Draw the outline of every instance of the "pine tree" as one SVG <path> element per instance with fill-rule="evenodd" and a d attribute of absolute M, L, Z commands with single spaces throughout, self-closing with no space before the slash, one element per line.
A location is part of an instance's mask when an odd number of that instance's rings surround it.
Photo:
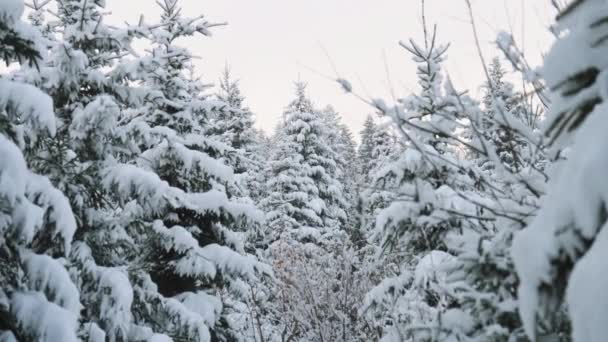
<path fill-rule="evenodd" d="M 323 140 L 322 118 L 305 94 L 305 84 L 296 83 L 296 97 L 285 110 L 283 123 L 278 134 L 278 145 L 271 159 L 269 170 L 267 186 L 268 197 L 261 203 L 268 213 L 267 217 L 270 241 L 275 241 L 283 235 L 297 241 L 321 241 L 337 233 L 337 230 L 346 217 L 344 212 L 339 210 L 339 205 L 344 202 L 341 186 L 332 176 L 336 174 L 336 162 L 332 158 L 332 152 Z"/>
<path fill-rule="evenodd" d="M 231 169 L 225 166 L 222 158 L 228 158 L 233 151 L 228 145 L 204 138 L 202 124 L 207 123 L 211 112 L 219 107 L 200 92 L 206 87 L 191 77 L 191 56 L 188 51 L 173 45 L 175 39 L 197 33 L 207 34 L 211 24 L 199 18 L 192 20 L 180 17 L 176 1 L 163 2 L 164 20 L 159 26 L 112 29 L 103 24 L 101 2 L 66 1 L 59 3 L 60 27 L 63 39 L 52 46 L 51 55 L 38 77 L 24 77 L 43 84 L 53 97 L 60 122 L 57 138 L 45 141 L 45 149 L 32 157 L 36 169 L 47 173 L 66 192 L 76 209 L 78 229 L 70 258 L 70 271 L 78 286 L 84 306 L 79 333 L 84 338 L 95 338 L 91 334 L 112 340 L 148 340 L 168 335 L 191 340 L 207 340 L 211 338 L 230 338 L 233 334 L 227 320 L 229 309 L 219 297 L 229 298 L 224 292 L 230 290 L 244 278 L 252 279 L 257 262 L 244 254 L 240 238 L 228 229 L 245 223 L 258 215 L 250 205 L 233 200 L 229 189 L 235 189 Z M 123 59 L 129 50 L 128 42 L 135 35 L 151 38 L 153 49 L 152 55 L 132 60 Z"/>
<path fill-rule="evenodd" d="M 213 121 L 213 130 L 209 133 L 220 137 L 219 139 L 238 150 L 243 150 L 247 156 L 255 139 L 254 122 L 254 118 L 252 113 L 244 104 L 245 98 L 241 93 L 238 80 L 233 79 L 230 69 L 227 65 L 224 70 L 219 84 L 220 88 L 217 96 L 219 100 L 227 104 L 227 108 L 219 112 Z"/>
<path fill-rule="evenodd" d="M 270 152 L 272 148 L 270 138 L 266 135 L 264 131 L 256 129 L 254 132 L 253 144 L 249 145 L 248 159 L 252 162 L 249 166 L 250 168 L 247 173 L 247 175 L 243 181 L 246 185 L 249 197 L 257 204 L 261 201 L 264 194 L 264 185 L 266 178 L 265 169 L 266 171 L 266 164 L 270 157 Z"/>
<path fill-rule="evenodd" d="M 523 104 L 504 80 L 504 74 L 496 62 L 491 69 L 492 78 L 485 86 L 494 92 L 487 94 L 485 108 L 480 108 L 477 102 L 455 91 L 449 82 L 442 82 L 440 67 L 445 49 L 435 44 L 433 37 L 421 47 L 412 42 L 405 46 L 420 64 L 418 71 L 421 93 L 402 100 L 394 109 L 378 105 L 378 109 L 391 118 L 402 137 L 405 149 L 396 160 L 385 165 L 378 180 L 395 181 L 394 201 L 378 214 L 376 228 L 388 252 L 385 257 L 390 266 L 391 258 L 400 264 L 401 268 L 397 273 L 389 269 L 388 276 L 368 294 L 364 310 L 375 326 L 382 329 L 385 339 L 398 341 L 409 340 L 441 341 L 448 340 L 499 341 L 524 339 L 521 320 L 517 316 L 515 287 L 518 281 L 509 252 L 514 233 L 535 213 L 544 180 L 542 148 L 536 156 L 530 151 L 528 143 L 535 140 L 535 132 L 519 118 L 530 117 L 531 110 Z M 569 328 L 562 321 L 563 308 L 554 307 L 558 323 L 553 326 L 553 337 L 563 334 Z M 469 144 L 462 136 L 468 128 L 478 140 Z M 473 158 L 461 154 L 463 147 L 475 150 Z M 503 140 L 506 132 L 513 137 L 513 141 Z"/>
<path fill-rule="evenodd" d="M 80 309 L 79 292 L 69 275 L 64 257 L 70 253 L 72 239 L 76 230 L 76 222 L 67 199 L 47 178 L 36 174 L 29 169 L 23 154 L 33 150 L 39 140 L 56 135 L 56 125 L 51 98 L 33 86 L 8 80 L 5 75 L 0 75 L 0 168 L 0 262 L 3 266 L 0 272 L 0 340 L 12 341 L 45 340 L 78 341 L 76 334 Z M 0 48 L 3 52 L 1 58 L 8 64 L 15 62 L 38 66 L 42 63 L 41 38 L 40 33 L 20 21 L 25 5 L 17 0 L 0 3 Z"/>
<path fill-rule="evenodd" d="M 134 320 L 172 338 L 198 341 L 235 339 L 236 331 L 227 318 L 233 313 L 229 304 L 239 300 L 245 282 L 255 280 L 258 269 L 263 268 L 253 257 L 245 254 L 242 239 L 234 230 L 246 230 L 251 223 L 260 220 L 260 214 L 250 202 L 242 201 L 235 196 L 237 187 L 230 157 L 235 149 L 206 135 L 213 115 L 226 105 L 212 100 L 203 92 L 206 87 L 197 79 L 192 77 L 192 55 L 188 50 L 175 44 L 178 39 L 198 34 L 209 35 L 209 29 L 215 26 L 202 17 L 188 18 L 182 17 L 177 1 L 167 0 L 159 3 L 162 11 L 160 23 L 149 27 L 148 34 L 152 48 L 151 53 L 132 62 L 124 68 L 124 74 L 141 84 L 141 106 L 133 109 L 131 117 L 123 127 L 129 140 L 129 146 L 135 150 L 131 158 L 105 170 L 103 183 L 115 196 L 114 200 L 125 205 L 121 223 L 132 232 L 137 247 L 132 256 L 133 312 Z"/>
<path fill-rule="evenodd" d="M 273 138 L 275 147 L 267 175 L 267 198 L 261 202 L 267 211 L 267 235 L 268 247 L 264 252 L 273 266 L 277 282 L 269 287 L 271 304 L 264 308 L 266 325 L 272 333 L 268 335 L 271 340 L 294 340 L 310 341 L 343 339 L 354 340 L 359 336 L 356 308 L 367 288 L 364 272 L 356 272 L 360 262 L 347 237 L 349 207 L 348 192 L 354 189 L 343 189 L 343 184 L 348 183 L 352 167 L 345 158 L 356 154 L 348 131 L 340 122 L 338 115 L 333 109 L 316 110 L 306 96 L 304 83 L 296 83 L 296 97 L 288 106 Z"/>
<path fill-rule="evenodd" d="M 417 71 L 421 92 L 404 100 L 402 108 L 397 109 L 400 114 L 396 119 L 396 123 L 405 141 L 406 150 L 395 163 L 387 176 L 397 178 L 401 188 L 398 196 L 408 200 L 394 202 L 379 219 L 379 228 L 383 226 L 384 242 L 389 247 L 403 242 L 410 245 L 413 251 L 429 251 L 445 248 L 443 237 L 456 223 L 446 210 L 453 205 L 452 201 L 458 201 L 460 186 L 458 179 L 462 171 L 453 165 L 458 165 L 455 156 L 456 146 L 450 138 L 455 130 L 458 117 L 458 109 L 450 97 L 444 90 L 441 65 L 445 58 L 446 46 L 436 45 L 434 41 L 428 41 L 423 48 L 412 42 L 410 46 L 404 45 L 419 65 Z"/>
<path fill-rule="evenodd" d="M 531 117 L 532 110 L 513 90 L 513 86 L 505 80 L 506 74 L 500 65 L 499 59 L 495 59 L 489 69 L 490 79 L 484 84 L 485 94 L 482 108 L 466 97 L 459 98 L 463 110 L 471 119 L 469 125 L 475 133 L 474 139 L 475 153 L 467 169 L 476 193 L 468 200 L 478 206 L 477 215 L 481 220 L 459 234 L 451 234 L 448 239 L 448 250 L 456 257 L 451 268 L 455 270 L 451 277 L 454 289 L 453 294 L 458 306 L 474 323 L 474 327 L 465 332 L 467 336 L 478 340 L 497 341 L 512 339 L 524 339 L 522 323 L 517 314 L 517 306 L 513 305 L 517 300 L 516 289 L 518 279 L 510 253 L 514 233 L 521 229 L 530 215 L 534 215 L 538 206 L 538 189 L 546 181 L 543 171 L 545 163 L 543 149 L 530 148 L 531 142 L 539 140 L 536 133 L 525 118 Z M 564 326 L 556 330 L 556 335 L 562 333 L 568 327 Z"/>
<path fill-rule="evenodd" d="M 52 1 L 42 0 L 32 0 L 27 6 L 31 8 L 31 10 L 28 14 L 28 18 L 31 25 L 41 32 L 43 39 L 43 43 L 47 39 L 46 45 L 47 49 L 50 45 L 48 40 L 54 40 L 55 38 L 53 34 L 54 30 L 53 25 L 46 19 L 49 5 Z"/>
<path fill-rule="evenodd" d="M 364 123 L 364 127 L 360 134 L 361 141 L 358 150 L 358 155 L 361 166 L 360 174 L 363 175 L 363 183 L 367 183 L 370 179 L 366 177 L 370 174 L 370 164 L 373 156 L 371 156 L 374 144 L 373 143 L 373 136 L 377 128 L 373 118 L 370 114 Z"/>
<path fill-rule="evenodd" d="M 369 180 L 363 186 L 363 190 L 361 194 L 363 223 L 362 228 L 364 236 L 374 239 L 374 234 L 376 223 L 376 219 L 381 211 L 390 205 L 395 198 L 395 193 L 398 189 L 398 181 L 388 168 L 391 163 L 395 162 L 400 150 L 395 139 L 388 131 L 386 127 L 375 126 L 369 143 L 372 147 L 368 164 L 369 173 L 364 175 L 363 178 Z"/>
<path fill-rule="evenodd" d="M 520 96 L 515 93 L 513 85 L 505 81 L 505 73 L 498 57 L 495 57 L 488 69 L 490 78 L 484 85 L 484 92 L 483 100 L 484 108 L 484 114 L 481 125 L 484 130 L 484 138 L 490 142 L 503 165 L 513 172 L 521 171 L 522 167 L 526 164 L 526 160 L 522 160 L 526 155 L 524 150 L 527 146 L 526 142 L 513 128 L 513 121 L 518 120 L 521 126 L 524 122 L 524 114 L 526 110 Z"/>
<path fill-rule="evenodd" d="M 67 0 L 56 3 L 58 22 L 52 26 L 45 24 L 42 16 L 44 4 L 34 3 L 38 9 L 36 19 L 37 26 L 46 28 L 42 47 L 48 49 L 48 56 L 38 70 L 32 69 L 17 73 L 15 77 L 35 84 L 41 87 L 52 97 L 58 124 L 56 137 L 41 140 L 34 150 L 28 154 L 28 161 L 36 171 L 47 175 L 51 180 L 69 199 L 78 225 L 67 264 L 72 278 L 77 286 L 83 308 L 79 313 L 78 335 L 82 338 L 106 337 L 111 340 L 126 340 L 135 325 L 131 315 L 132 292 L 125 266 L 127 262 L 126 257 L 132 248 L 132 240 L 119 221 L 120 206 L 110 199 L 106 189 L 101 185 L 104 169 L 129 152 L 117 127 L 119 120 L 123 119 L 122 96 L 128 86 L 112 81 L 108 75 L 121 57 L 129 51 L 129 44 L 135 32 L 110 28 L 103 23 L 103 4 L 99 1 L 86 2 Z"/>
<path fill-rule="evenodd" d="M 338 113 L 331 106 L 327 106 L 321 113 L 324 131 L 323 138 L 332 153 L 328 156 L 335 161 L 336 167 L 330 175 L 330 177 L 334 178 L 341 187 L 335 190 L 342 193 L 340 200 L 335 202 L 332 210 L 335 216 L 346 216 L 339 222 L 340 226 L 338 228 L 352 233 L 351 227 L 356 227 L 358 224 L 353 203 L 356 203 L 357 189 L 355 176 L 357 171 L 356 159 L 356 154 L 355 145 L 349 129 L 341 121 Z"/>
<path fill-rule="evenodd" d="M 403 150 L 394 161 L 388 163 L 376 176 L 377 181 L 392 185 L 394 200 L 377 214 L 376 225 L 377 235 L 385 252 L 391 257 L 399 256 L 400 269 L 397 275 L 388 277 L 369 293 L 365 306 L 368 313 L 383 330 L 387 339 L 392 341 L 415 340 L 441 341 L 447 338 L 463 338 L 470 329 L 472 318 L 458 306 L 458 301 L 452 294 L 447 280 L 451 272 L 441 267 L 454 261 L 455 257 L 449 253 L 448 236 L 476 227 L 477 219 L 477 206 L 466 200 L 475 195 L 465 166 L 457 155 L 459 147 L 454 137 L 461 114 L 460 103 L 443 79 L 441 65 L 444 61 L 447 46 L 437 45 L 435 35 L 426 37 L 424 47 L 412 42 L 401 45 L 412 54 L 414 61 L 418 63 L 417 73 L 421 91 L 404 99 L 394 108 L 377 107 L 393 120 L 398 133 L 402 138 Z M 410 329 L 411 325 L 419 328 Z"/>
<path fill-rule="evenodd" d="M 260 150 L 263 138 L 254 126 L 254 115 L 244 104 L 245 98 L 241 92 L 238 80 L 234 79 L 228 66 L 226 66 L 219 83 L 219 90 L 216 97 L 226 105 L 213 112 L 211 123 L 211 128 L 207 130 L 208 134 L 227 144 L 234 149 L 234 156 L 230 157 L 234 160 L 234 170 L 238 178 L 238 183 L 243 187 L 243 195 L 248 195 L 255 201 L 259 199 L 262 190 L 263 176 L 262 170 L 266 159 L 262 159 Z"/>
<path fill-rule="evenodd" d="M 560 9 L 555 26 L 557 39 L 545 58 L 542 75 L 550 92 L 550 103 L 544 126 L 545 142 L 551 147 L 552 177 L 538 213 L 526 229 L 515 235 L 512 252 L 519 279 L 518 296 L 520 314 L 527 336 L 533 341 L 540 341 L 544 334 L 560 330 L 559 307 L 566 302 L 572 325 L 572 337 L 574 341 L 602 341 L 606 335 L 606 325 L 602 319 L 607 306 L 606 299 L 601 295 L 607 283 L 605 275 L 606 227 L 606 191 L 604 177 L 606 170 L 606 155 L 604 149 L 607 142 L 605 132 L 607 128 L 604 85 L 602 81 L 606 68 L 601 57 L 607 50 L 606 40 L 598 38 L 606 35 L 606 27 L 600 24 L 606 21 L 606 3 L 582 0 L 572 2 Z"/>

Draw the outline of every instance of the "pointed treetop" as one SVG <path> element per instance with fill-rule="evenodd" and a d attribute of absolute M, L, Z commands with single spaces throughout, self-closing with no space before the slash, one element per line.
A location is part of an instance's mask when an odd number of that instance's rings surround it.
<path fill-rule="evenodd" d="M 178 1 L 176 0 L 156 0 L 157 3 L 165 13 L 165 14 L 170 16 L 173 17 L 174 15 L 178 15 L 181 10 L 177 5 Z"/>
<path fill-rule="evenodd" d="M 364 123 L 363 127 L 364 127 L 362 131 L 361 132 L 363 135 L 363 132 L 367 131 L 371 131 L 376 125 L 372 115 L 368 115 Z"/>
<path fill-rule="evenodd" d="M 306 91 L 307 85 L 304 81 L 298 80 L 299 81 L 295 82 L 296 92 L 296 96 L 297 94 L 298 98 L 305 98 L 306 96 Z"/>
<path fill-rule="evenodd" d="M 488 69 L 489 71 L 490 80 L 492 83 L 492 87 L 487 86 L 490 88 L 499 89 L 502 87 L 503 79 L 506 73 L 502 66 L 502 64 L 499 57 L 494 57 Z"/>
<path fill-rule="evenodd" d="M 219 91 L 218 98 L 228 104 L 233 108 L 238 109 L 243 109 L 243 103 L 245 99 L 240 90 L 239 85 L 239 80 L 232 77 L 230 66 L 226 64 L 221 76 L 220 81 L 220 87 Z"/>
<path fill-rule="evenodd" d="M 304 113 L 311 113 L 315 110 L 311 100 L 307 97 L 306 90 L 307 85 L 305 82 L 298 80 L 300 81 L 295 82 L 296 98 L 290 103 L 285 112 L 287 114 L 295 112 Z"/>

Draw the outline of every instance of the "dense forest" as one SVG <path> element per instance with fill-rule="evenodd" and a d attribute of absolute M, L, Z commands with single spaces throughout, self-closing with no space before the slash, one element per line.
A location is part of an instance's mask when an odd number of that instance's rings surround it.
<path fill-rule="evenodd" d="M 331 105 L 314 103 L 303 80 L 294 82 L 293 95 L 272 135 L 255 128 L 255 116 L 229 66 L 218 80 L 201 79 L 193 65 L 194 54 L 179 41 L 187 36 L 208 39 L 216 24 L 202 15 L 186 16 L 177 0 L 157 0 L 163 15 L 118 27 L 105 24 L 105 0 L 0 0 L 0 56 L 5 64 L 0 75 L 0 342 L 242 341 L 247 342 L 330 341 L 604 342 L 608 334 L 607 269 L 608 237 L 607 175 L 608 113 L 604 114 L 608 61 L 608 3 L 601 0 L 574 0 L 568 4 L 552 1 L 558 15 L 551 27 L 555 40 L 541 67 L 531 67 L 509 32 L 496 37 L 496 58 L 478 55 L 486 76 L 480 99 L 453 85 L 443 67 L 452 46 L 441 40 L 441 30 L 422 19 L 424 39 L 402 41 L 403 53 L 418 65 L 410 76 L 419 86 L 411 93 L 396 94 L 394 99 L 366 98 L 347 79 L 335 77 L 336 87 L 370 106 L 362 132 L 352 132 Z M 135 41 L 148 47 L 141 52 L 133 47 Z M 472 36 L 476 38 L 476 24 L 471 16 Z"/>

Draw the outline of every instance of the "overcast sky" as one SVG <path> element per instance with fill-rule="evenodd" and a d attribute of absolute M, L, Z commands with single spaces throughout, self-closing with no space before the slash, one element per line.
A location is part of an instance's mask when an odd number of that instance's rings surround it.
<path fill-rule="evenodd" d="M 416 88 L 415 70 L 409 54 L 398 46 L 398 41 L 421 37 L 420 0 L 181 0 L 184 15 L 193 16 L 203 13 L 210 21 L 227 22 L 228 26 L 215 28 L 213 37 L 198 37 L 185 43 L 201 59 L 197 61 L 198 70 L 206 81 L 216 83 L 225 63 L 230 63 L 234 74 L 241 80 L 241 87 L 249 106 L 256 114 L 258 126 L 270 133 L 293 94 L 293 82 L 299 78 L 307 82 L 310 96 L 318 106 L 333 105 L 354 132 L 358 132 L 367 114 L 372 112 L 369 107 L 343 92 L 336 83 L 324 78 L 311 70 L 334 77 L 335 73 L 324 49 L 342 77 L 350 80 L 358 92 L 366 96 L 391 98 L 386 68 L 389 72 L 392 88 L 399 94 L 404 95 Z M 499 31 L 512 31 L 532 63 L 538 63 L 551 42 L 547 29 L 554 15 L 548 0 L 472 0 L 483 49 L 488 60 L 498 54 L 492 43 Z M 438 25 L 439 42 L 451 44 L 445 68 L 458 88 L 471 89 L 476 95 L 483 78 L 483 72 L 477 54 L 464 0 L 427 0 L 427 22 Z M 159 10 L 154 0 L 107 0 L 108 9 L 112 12 L 110 21 L 114 23 L 125 22 L 136 23 L 140 13 L 144 14 L 146 22 L 153 22 L 158 18 Z"/>

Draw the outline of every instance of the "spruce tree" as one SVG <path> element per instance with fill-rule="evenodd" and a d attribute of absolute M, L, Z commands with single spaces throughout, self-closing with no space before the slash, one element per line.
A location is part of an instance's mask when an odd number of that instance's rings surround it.
<path fill-rule="evenodd" d="M 430 40 L 422 47 L 413 42 L 409 45 L 403 45 L 413 56 L 414 61 L 418 62 L 417 73 L 421 92 L 402 101 L 402 107 L 396 109 L 400 115 L 393 117 L 399 132 L 404 139 L 405 151 L 394 164 L 391 171 L 381 178 L 396 177 L 400 187 L 398 196 L 405 199 L 393 203 L 377 221 L 384 231 L 384 243 L 390 248 L 402 243 L 408 244 L 413 251 L 431 251 L 435 249 L 445 249 L 444 236 L 456 223 L 448 208 L 460 197 L 457 192 L 461 186 L 459 182 L 462 172 L 457 166 L 456 153 L 457 147 L 451 139 L 457 126 L 458 110 L 453 100 L 445 90 L 441 64 L 444 60 L 447 47 Z"/>
<path fill-rule="evenodd" d="M 371 156 L 374 144 L 373 143 L 373 136 L 377 128 L 373 118 L 370 114 L 364 123 L 364 127 L 360 133 L 360 137 L 361 141 L 358 150 L 358 155 L 361 166 L 360 174 L 363 175 L 363 183 L 367 183 L 370 179 L 368 177 L 370 174 L 370 164 L 373 156 Z"/>
<path fill-rule="evenodd" d="M 538 191 L 546 181 L 543 172 L 545 162 L 542 148 L 531 148 L 532 142 L 540 140 L 526 119 L 533 116 L 531 106 L 522 102 L 521 96 L 513 90 L 514 86 L 506 81 L 506 72 L 502 69 L 499 59 L 494 59 L 489 68 L 489 78 L 484 85 L 483 108 L 465 97 L 458 98 L 463 110 L 471 119 L 467 126 L 475 132 L 473 143 L 476 151 L 466 158 L 470 163 L 467 169 L 475 190 L 475 196 L 470 196 L 469 201 L 477 205 L 477 217 L 483 218 L 460 234 L 452 234 L 448 239 L 448 249 L 456 257 L 451 268 L 456 270 L 451 276 L 454 297 L 459 307 L 474 321 L 474 327 L 465 332 L 468 337 L 481 340 L 498 341 L 509 339 L 524 339 L 522 323 L 517 314 L 516 297 L 516 288 L 518 280 L 510 253 L 514 233 L 523 228 L 531 215 L 535 215 L 538 205 Z M 562 326 L 554 332 L 557 336 L 568 327 Z"/>
<path fill-rule="evenodd" d="M 216 25 L 201 17 L 184 18 L 176 0 L 159 1 L 162 12 L 160 24 L 148 26 L 147 35 L 151 45 L 151 53 L 132 62 L 123 69 L 124 74 L 141 84 L 141 106 L 132 110 L 131 116 L 123 128 L 135 153 L 123 163 L 105 169 L 103 184 L 125 208 L 122 224 L 133 232 L 136 248 L 132 256 L 133 312 L 134 320 L 172 338 L 198 341 L 235 339 L 236 331 L 227 318 L 234 310 L 228 306 L 233 301 L 239 302 L 241 285 L 256 278 L 257 270 L 263 267 L 251 256 L 245 254 L 242 239 L 234 230 L 246 230 L 250 224 L 260 219 L 260 214 L 250 202 L 242 201 L 235 196 L 236 182 L 230 159 L 234 151 L 231 147 L 206 135 L 213 115 L 226 105 L 212 100 L 203 91 L 206 87 L 192 75 L 192 55 L 188 50 L 175 44 L 178 39 L 198 34 L 209 35 L 209 29 Z"/>
<path fill-rule="evenodd" d="M 340 185 L 335 190 L 339 200 L 333 202 L 333 207 L 334 216 L 342 216 L 338 228 L 352 233 L 350 228 L 357 225 L 357 217 L 354 212 L 354 205 L 357 191 L 355 175 L 357 171 L 356 154 L 354 143 L 349 129 L 341 122 L 339 114 L 331 106 L 327 106 L 321 113 L 324 131 L 323 138 L 330 150 L 330 158 L 334 160 L 336 167 L 329 176 L 337 180 L 336 185 Z"/>
<path fill-rule="evenodd" d="M 602 341 L 606 335 L 606 325 L 603 319 L 606 308 L 606 298 L 601 295 L 607 283 L 605 275 L 606 227 L 606 190 L 604 178 L 606 170 L 606 95 L 603 80 L 606 68 L 602 55 L 607 51 L 606 40 L 600 38 L 606 35 L 606 4 L 602 2 L 579 0 L 561 7 L 554 26 L 558 37 L 544 60 L 542 75 L 550 95 L 550 103 L 543 129 L 553 165 L 546 196 L 542 199 L 539 212 L 526 229 L 515 235 L 512 252 L 519 280 L 518 292 L 519 310 L 523 325 L 530 340 L 539 341 L 549 332 L 560 331 L 559 308 L 565 301 L 572 324 L 572 340 L 577 341 Z"/>
<path fill-rule="evenodd" d="M 38 7 L 36 21 L 38 27 L 47 27 L 43 46 L 49 49 L 48 56 L 38 70 L 30 69 L 16 74 L 15 78 L 22 79 L 40 86 L 52 97 L 58 124 L 56 137 L 40 140 L 37 149 L 27 156 L 35 171 L 46 174 L 69 199 L 78 225 L 67 264 L 72 278 L 78 289 L 83 310 L 79 314 L 78 334 L 82 338 L 107 338 L 111 340 L 129 340 L 135 324 L 131 315 L 132 291 L 126 268 L 129 251 L 133 249 L 132 238 L 120 223 L 122 208 L 112 200 L 102 185 L 103 171 L 129 152 L 117 127 L 123 116 L 122 97 L 127 86 L 115 82 L 108 75 L 121 57 L 129 52 L 129 44 L 135 32 L 110 28 L 103 23 L 103 2 L 66 0 L 57 3 L 58 22 L 52 26 L 44 23 L 43 4 Z"/>
<path fill-rule="evenodd" d="M 175 0 L 161 3 L 164 14 L 160 25 L 131 27 L 121 30 L 104 26 L 102 1 L 65 1 L 59 2 L 61 40 L 52 41 L 49 59 L 44 63 L 40 73 L 23 73 L 20 77 L 44 86 L 54 99 L 60 125 L 56 139 L 47 139 L 31 158 L 36 169 L 48 174 L 69 197 L 75 210 L 78 228 L 69 261 L 71 277 L 76 281 L 84 309 L 81 313 L 79 335 L 84 338 L 115 341 L 171 338 L 204 341 L 215 338 L 228 339 L 235 334 L 226 320 L 230 310 L 226 304 L 242 278 L 252 279 L 259 264 L 244 253 L 240 238 L 229 229 L 244 226 L 259 215 L 251 205 L 234 200 L 231 191 L 236 188 L 231 168 L 223 165 L 233 152 L 230 146 L 206 138 L 203 133 L 211 111 L 222 107 L 200 92 L 206 87 L 191 76 L 191 53 L 172 44 L 177 38 L 198 33 L 209 34 L 208 29 L 214 26 L 201 18 L 183 19 Z M 135 35 L 150 39 L 153 50 L 149 56 L 127 59 L 130 39 Z"/>
<path fill-rule="evenodd" d="M 376 219 L 381 211 L 390 205 L 395 197 L 395 193 L 398 189 L 398 181 L 391 172 L 389 168 L 391 163 L 395 162 L 400 150 L 394 136 L 391 135 L 386 127 L 375 126 L 370 141 L 372 147 L 368 164 L 369 173 L 362 176 L 369 181 L 362 185 L 362 190 L 361 195 L 363 223 L 362 227 L 363 233 L 366 237 L 374 239 L 382 235 L 375 234 L 376 223 Z"/>
<path fill-rule="evenodd" d="M 346 219 L 346 213 L 338 207 L 344 200 L 341 186 L 335 177 L 336 171 L 336 162 L 332 158 L 332 152 L 323 140 L 322 117 L 313 107 L 305 92 L 305 84 L 296 83 L 296 97 L 285 110 L 283 123 L 277 135 L 278 143 L 271 159 L 268 175 L 267 189 L 268 197 L 262 201 L 262 206 L 266 209 L 270 241 L 275 241 L 283 235 L 288 239 L 299 241 L 316 241 L 320 243 L 335 234 L 340 225 Z"/>
<path fill-rule="evenodd" d="M 212 113 L 210 128 L 206 132 L 218 140 L 227 144 L 234 150 L 232 158 L 233 162 L 233 167 L 243 191 L 243 195 L 250 196 L 254 201 L 258 200 L 262 190 L 263 176 L 262 171 L 264 167 L 265 159 L 261 158 L 263 138 L 254 126 L 254 115 L 244 102 L 245 98 L 241 92 L 238 80 L 233 78 L 231 71 L 227 64 L 219 82 L 219 88 L 216 97 L 226 105 L 219 108 Z"/>
<path fill-rule="evenodd" d="M 233 78 L 229 66 L 226 66 L 223 72 L 219 84 L 220 88 L 217 95 L 218 99 L 222 101 L 230 107 L 226 110 L 220 111 L 214 121 L 214 128 L 213 133 L 221 137 L 220 139 L 236 149 L 241 149 L 247 152 L 254 140 L 254 118 L 252 113 L 244 104 L 245 98 L 241 92 L 238 80 Z"/>
<path fill-rule="evenodd" d="M 0 271 L 0 340 L 7 341 L 52 340 L 77 341 L 78 319 L 81 308 L 79 291 L 68 273 L 65 257 L 70 253 L 71 245 L 77 226 L 67 198 L 46 177 L 38 175 L 29 169 L 24 156 L 37 148 L 37 143 L 46 137 L 53 137 L 57 131 L 51 98 L 35 87 L 7 79 L 6 75 L 0 75 L 0 173 L 0 262 L 3 266 Z M 20 21 L 25 7 L 20 0 L 0 3 L 0 48 L 3 52 L 1 58 L 6 64 L 17 63 L 41 66 L 43 53 L 40 33 Z"/>
<path fill-rule="evenodd" d="M 484 109 L 481 126 L 483 127 L 484 138 L 492 145 L 500 161 L 506 168 L 512 172 L 520 172 L 526 163 L 526 154 L 524 150 L 527 146 L 527 144 L 523 137 L 519 135 L 513 126 L 518 126 L 524 123 L 524 118 L 526 110 L 520 96 L 513 89 L 513 85 L 509 83 L 504 79 L 506 74 L 501 65 L 500 60 L 497 56 L 492 62 L 488 69 L 490 78 L 484 85 L 484 92 L 483 101 Z M 519 125 L 513 123 L 514 119 L 518 121 Z"/>
<path fill-rule="evenodd" d="M 376 175 L 376 181 L 392 184 L 394 200 L 384 209 L 379 211 L 376 221 L 377 236 L 385 253 L 399 255 L 400 269 L 395 276 L 389 276 L 369 293 L 365 308 L 383 330 L 388 340 L 418 340 L 441 341 L 449 337 L 462 338 L 469 331 L 471 319 L 458 305 L 446 282 L 451 272 L 442 268 L 456 259 L 449 251 L 448 237 L 464 230 L 475 228 L 477 212 L 477 206 L 465 199 L 475 195 L 465 165 L 459 159 L 457 153 L 459 148 L 454 136 L 462 115 L 458 100 L 444 80 L 441 65 L 444 61 L 447 47 L 437 44 L 433 35 L 425 38 L 425 45 L 421 46 L 412 41 L 401 45 L 412 54 L 414 61 L 418 63 L 417 74 L 421 91 L 404 99 L 394 108 L 379 108 L 394 121 L 395 126 L 402 139 L 403 151 Z"/>

